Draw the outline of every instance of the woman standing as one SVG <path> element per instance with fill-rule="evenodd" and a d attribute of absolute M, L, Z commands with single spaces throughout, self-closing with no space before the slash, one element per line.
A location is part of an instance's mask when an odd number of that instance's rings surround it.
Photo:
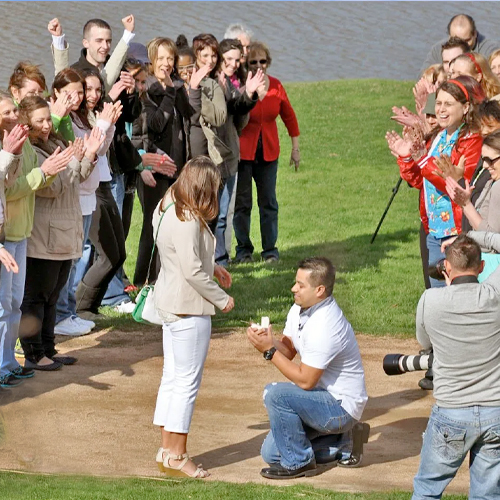
<path fill-rule="evenodd" d="M 389 132 L 386 136 L 390 150 L 397 156 L 401 177 L 412 186 L 420 190 L 420 214 L 427 235 L 426 242 L 429 255 L 429 267 L 445 256 L 441 251 L 441 245 L 444 240 L 461 232 L 462 209 L 446 195 L 446 180 L 438 174 L 439 170 L 437 163 L 440 156 L 449 156 L 453 165 L 461 166 L 464 179 L 470 181 L 475 170 L 481 153 L 482 140 L 478 133 L 478 127 L 474 114 L 474 97 L 467 88 L 469 77 L 461 76 L 456 79 L 445 81 L 436 92 L 436 102 L 435 107 L 438 126 L 427 140 L 426 150 L 418 160 L 412 157 L 412 145 L 410 141 L 403 139 L 394 132 Z M 431 278 L 431 287 L 444 286 L 444 283 Z"/>
<path fill-rule="evenodd" d="M 185 165 L 178 178 L 161 201 L 154 213 L 153 222 L 161 264 L 161 268 L 155 288 L 155 306 L 163 322 L 164 367 L 153 423 L 161 427 L 161 445 L 156 458 L 160 470 L 170 475 L 178 475 L 199 478 L 208 477 L 208 472 L 194 464 L 187 454 L 186 444 L 197 393 L 200 385 L 211 334 L 211 317 L 217 307 L 227 314 L 234 306 L 234 300 L 223 291 L 213 280 L 214 275 L 224 288 L 231 286 L 231 275 L 221 266 L 214 266 L 214 237 L 207 224 L 216 216 L 218 208 L 217 199 L 220 181 L 219 171 L 208 157 L 196 157 Z"/>
<path fill-rule="evenodd" d="M 262 243 L 262 259 L 268 262 L 275 262 L 280 258 L 276 244 L 278 233 L 278 204 L 276 196 L 276 183 L 279 152 L 279 142 L 276 118 L 280 115 L 292 140 L 291 162 L 297 170 L 300 162 L 299 143 L 299 128 L 295 113 L 289 101 L 285 90 L 280 81 L 266 74 L 272 61 L 268 47 L 260 42 L 253 42 L 249 48 L 247 61 L 249 70 L 254 74 L 259 68 L 265 75 L 265 85 L 258 89 L 259 100 L 250 113 L 249 124 L 243 129 L 240 139 L 240 152 L 241 160 L 239 165 L 234 220 L 234 228 L 237 241 L 235 262 L 251 262 L 254 247 L 250 239 L 250 224 L 252 205 L 252 177 L 255 181 L 260 215 L 260 228 Z"/>
<path fill-rule="evenodd" d="M 56 318 L 56 304 L 60 291 L 67 281 L 73 260 L 81 256 L 83 237 L 82 215 L 80 207 L 79 192 L 80 179 L 84 179 L 89 176 L 94 166 L 95 155 L 104 139 L 100 130 L 95 128 L 86 140 L 78 139 L 70 146 L 53 132 L 51 114 L 47 102 L 39 96 L 25 97 L 20 105 L 20 121 L 30 127 L 29 137 L 37 154 L 39 164 L 43 165 L 46 160 L 61 151 L 68 167 L 58 174 L 50 186 L 37 191 L 36 197 L 33 229 L 28 242 L 25 292 L 21 308 L 24 319 L 35 318 L 34 329 L 20 338 L 26 358 L 25 367 L 35 369 L 49 371 L 61 368 L 62 364 L 73 364 L 77 358 L 67 357 L 55 357 L 54 329 Z"/>
<path fill-rule="evenodd" d="M 229 259 L 229 255 L 226 249 L 226 232 L 229 207 L 236 181 L 240 156 L 240 147 L 239 136 L 249 120 L 249 113 L 257 103 L 258 98 L 257 89 L 264 85 L 264 74 L 259 68 L 254 76 L 250 71 L 246 79 L 242 70 L 241 63 L 243 48 L 239 40 L 225 39 L 220 43 L 219 47 L 222 57 L 221 70 L 219 74 L 219 84 L 223 91 L 226 102 L 228 115 L 225 123 L 217 129 L 217 134 L 221 141 L 228 147 L 228 151 L 223 158 L 223 163 L 219 166 L 222 177 L 222 187 L 219 205 L 219 213 L 215 230 L 216 244 L 215 259 L 218 264 L 227 266 Z"/>
<path fill-rule="evenodd" d="M 188 140 L 187 133 L 189 119 L 192 113 L 183 81 L 177 75 L 175 69 L 178 57 L 176 45 L 171 39 L 158 37 L 148 42 L 147 49 L 150 62 L 148 78 L 146 82 L 147 90 L 142 98 L 146 117 L 148 136 L 148 153 L 156 153 L 164 155 L 165 160 L 163 173 L 153 173 L 146 183 L 142 177 L 138 179 L 137 191 L 143 214 L 143 221 L 134 276 L 134 285 L 141 286 L 145 283 L 148 272 L 148 266 L 153 246 L 153 233 L 151 221 L 155 208 L 173 181 L 172 180 L 181 169 L 187 159 Z M 154 257 L 150 272 L 151 281 L 155 280 L 159 271 L 156 258 Z"/>

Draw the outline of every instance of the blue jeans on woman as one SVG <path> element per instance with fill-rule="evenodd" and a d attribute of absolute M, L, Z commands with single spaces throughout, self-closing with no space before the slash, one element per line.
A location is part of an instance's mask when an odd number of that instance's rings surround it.
<path fill-rule="evenodd" d="M 236 255 L 236 261 L 252 256 L 254 247 L 250 239 L 250 229 L 252 205 L 252 177 L 255 182 L 257 190 L 257 199 L 260 217 L 260 229 L 262 244 L 261 257 L 265 259 L 272 257 L 279 258 L 279 253 L 276 245 L 278 234 L 278 204 L 276 194 L 276 187 L 278 160 L 268 162 L 258 161 L 240 161 L 238 169 L 238 177 L 234 217 L 233 222 L 235 234 L 237 240 Z"/>
<path fill-rule="evenodd" d="M 357 421 L 342 408 L 341 402 L 337 400 L 327 391 L 323 389 L 303 390 L 293 383 L 269 383 L 264 390 L 264 404 L 269 415 L 271 431 L 266 437 L 261 450 L 262 457 L 268 464 L 279 463 L 288 470 L 296 470 L 306 465 L 317 456 L 321 458 L 323 462 L 348 458 L 351 452 L 352 442 L 350 430 Z"/>
<path fill-rule="evenodd" d="M 429 267 L 437 265 L 436 263 L 445 258 L 445 254 L 441 250 L 441 245 L 447 238 L 435 238 L 432 234 L 428 234 L 426 239 L 427 247 L 429 255 Z M 446 286 L 446 282 L 444 280 L 440 281 L 433 278 L 429 278 L 432 289 L 433 288 Z"/>
<path fill-rule="evenodd" d="M 411 500 L 440 499 L 446 487 L 451 481 L 468 453 L 470 453 L 470 484 L 469 499 L 489 499 L 500 498 L 500 407 L 472 406 L 459 409 L 444 408 L 435 405 L 432 410 L 423 439 L 420 467 L 414 479 L 414 492 Z"/>
<path fill-rule="evenodd" d="M 82 257 L 73 261 L 68 280 L 58 296 L 57 307 L 56 324 L 70 317 L 76 316 L 76 299 L 75 295 L 77 286 L 85 274 L 88 267 L 91 251 L 91 245 L 88 239 L 92 218 L 92 214 L 83 216 L 83 232 Z"/>
<path fill-rule="evenodd" d="M 5 241 L 4 246 L 9 253 L 13 256 L 19 268 L 18 273 L 8 272 L 2 263 L 1 267 L 0 290 L 0 377 L 4 377 L 20 366 L 15 357 L 15 346 L 19 333 L 19 329 L 21 317 L 21 306 L 24 294 L 26 272 L 27 250 L 27 239 L 15 242 L 11 241 Z"/>
<path fill-rule="evenodd" d="M 226 240 L 227 218 L 231 200 L 236 180 L 236 174 L 227 179 L 220 195 L 219 204 L 219 213 L 216 226 L 215 235 L 216 239 L 215 262 L 220 265 L 227 266 L 229 260 L 229 256 L 226 247 Z"/>

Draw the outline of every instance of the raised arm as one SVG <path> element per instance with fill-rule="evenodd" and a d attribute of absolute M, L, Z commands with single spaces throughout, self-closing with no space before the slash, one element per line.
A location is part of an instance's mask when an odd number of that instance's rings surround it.
<path fill-rule="evenodd" d="M 51 48 L 55 73 L 56 75 L 62 70 L 69 67 L 69 46 L 66 42 L 61 23 L 59 22 L 58 18 L 53 18 L 48 24 L 48 30 L 52 37 L 52 43 Z"/>

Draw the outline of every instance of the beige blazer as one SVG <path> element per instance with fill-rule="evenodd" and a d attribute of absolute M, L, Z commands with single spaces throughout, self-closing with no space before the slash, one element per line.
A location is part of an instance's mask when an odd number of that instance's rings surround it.
<path fill-rule="evenodd" d="M 222 309 L 228 304 L 229 296 L 218 285 L 213 279 L 214 263 L 215 238 L 208 227 L 200 228 L 200 222 L 193 218 L 183 221 L 178 220 L 175 210 L 175 206 L 171 206 L 166 212 L 161 222 L 157 242 L 157 246 L 161 263 L 161 269 L 155 287 L 155 306 L 160 317 L 166 318 L 167 314 L 184 315 L 215 315 L 215 307 Z M 155 236 L 160 221 L 159 204 L 153 215 L 153 228 Z M 171 202 L 171 198 L 167 196 L 167 207 Z"/>

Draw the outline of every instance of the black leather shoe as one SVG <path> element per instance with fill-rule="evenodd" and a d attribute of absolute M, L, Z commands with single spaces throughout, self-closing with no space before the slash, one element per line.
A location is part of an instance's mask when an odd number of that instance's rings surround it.
<path fill-rule="evenodd" d="M 54 362 L 58 362 L 64 365 L 72 365 L 76 363 L 77 362 L 77 358 L 70 356 L 54 356 L 51 358 Z"/>
<path fill-rule="evenodd" d="M 340 467 L 351 468 L 355 468 L 360 466 L 362 461 L 363 453 L 363 445 L 368 442 L 370 429 L 370 425 L 366 423 L 357 422 L 354 426 L 352 430 L 353 438 L 353 446 L 351 454 L 349 458 L 339 461 L 337 465 Z"/>
<path fill-rule="evenodd" d="M 310 477 L 316 475 L 317 471 L 316 465 L 316 461 L 313 459 L 312 461 L 299 469 L 291 470 L 285 468 L 278 463 L 274 464 L 268 468 L 263 468 L 260 473 L 263 477 L 271 479 L 291 479 L 301 477 Z"/>
<path fill-rule="evenodd" d="M 38 365 L 40 364 L 34 362 L 27 359 L 26 358 L 24 365 L 25 368 L 30 369 L 42 371 L 55 371 L 61 369 L 63 365 L 60 362 L 56 361 L 49 365 Z"/>

